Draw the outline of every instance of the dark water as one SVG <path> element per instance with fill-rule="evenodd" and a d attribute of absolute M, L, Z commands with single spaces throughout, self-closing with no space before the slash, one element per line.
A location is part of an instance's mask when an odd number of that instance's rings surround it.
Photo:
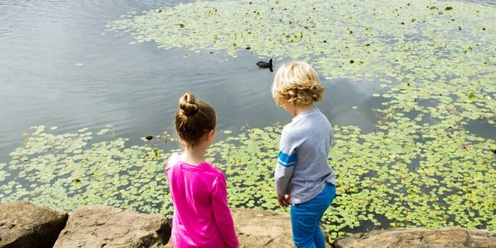
<path fill-rule="evenodd" d="M 9 152 L 23 144 L 22 134 L 30 131 L 30 127 L 38 125 L 58 126 L 57 133 L 72 132 L 84 127 L 90 127 L 95 133 L 109 124 L 113 124 L 117 136 L 130 138 L 130 144 L 141 142 L 140 137 L 159 134 L 171 128 L 178 98 L 187 91 L 212 104 L 218 113 L 219 129 L 238 131 L 242 126 L 263 127 L 275 122 L 287 123 L 292 117 L 282 109 L 275 106 L 270 93 L 273 74 L 266 70 L 257 69 L 255 63 L 260 60 L 255 53 L 244 51 L 228 61 L 220 62 L 221 58 L 206 51 L 202 53 L 187 52 L 181 49 L 169 50 L 158 50 L 153 42 L 131 45 L 132 38 L 126 35 L 118 36 L 114 33 L 105 33 L 105 25 L 130 11 L 139 12 L 188 1 L 135 0 L 131 1 L 103 0 L 81 0 L 61 1 L 39 0 L 0 0 L 0 162 L 9 162 Z M 374 122 L 376 117 L 370 109 L 382 106 L 372 94 L 381 92 L 378 83 L 354 83 L 350 80 L 323 80 L 326 90 L 324 101 L 318 105 L 333 124 L 358 126 L 366 131 L 372 128 L 368 121 Z M 491 135 L 491 130 L 477 128 L 482 136 Z M 496 0 L 477 1 L 466 0 L 485 4 L 495 4 Z M 351 109 L 357 105 L 359 113 Z"/>
<path fill-rule="evenodd" d="M 158 50 L 153 42 L 134 45 L 128 43 L 134 40 L 129 36 L 118 36 L 114 33 L 105 33 L 105 24 L 130 11 L 139 12 L 177 3 L 179 1 L 142 1 L 90 0 L 53 1 L 45 0 L 0 0 L 0 162 L 8 162 L 10 153 L 14 148 L 23 145 L 23 132 L 31 132 L 30 127 L 39 125 L 58 126 L 57 133 L 72 132 L 84 127 L 90 127 L 95 133 L 109 124 L 113 124 L 117 136 L 130 138 L 130 144 L 141 142 L 140 137 L 159 134 L 171 128 L 178 98 L 187 91 L 212 104 L 218 113 L 219 129 L 238 131 L 242 126 L 263 127 L 275 122 L 287 123 L 291 117 L 282 109 L 275 106 L 270 93 L 273 74 L 267 70 L 260 69 L 254 64 L 260 60 L 255 53 L 244 51 L 228 61 L 220 62 L 221 58 L 208 52 L 202 53 L 187 52 L 181 49 L 171 50 Z M 374 119 L 373 113 L 367 112 L 359 114 L 351 110 L 352 105 L 364 110 L 380 106 L 371 95 L 379 91 L 377 84 L 354 84 L 348 80 L 322 81 L 327 89 L 324 102 L 318 105 L 334 124 L 347 125 L 356 125 L 364 129 L 371 129 L 367 119 Z"/>

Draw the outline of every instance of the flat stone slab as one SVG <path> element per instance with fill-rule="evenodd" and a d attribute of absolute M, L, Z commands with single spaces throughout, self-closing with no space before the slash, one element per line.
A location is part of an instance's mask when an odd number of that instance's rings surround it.
<path fill-rule="evenodd" d="M 496 232 L 484 230 L 473 230 L 457 227 L 448 227 L 440 229 L 434 230 L 427 229 L 405 228 L 398 228 L 386 230 L 374 231 L 366 233 L 355 234 L 345 238 L 338 240 L 333 243 L 333 247 L 338 248 L 362 248 L 385 247 L 412 248 L 496 248 Z"/>
<path fill-rule="evenodd" d="M 256 248 L 260 247 L 267 248 L 294 248 L 292 237 L 292 233 L 290 217 L 288 213 L 250 209 L 232 208 L 231 211 L 234 221 L 236 233 L 237 233 L 239 242 L 239 248 Z M 173 247 L 170 243 L 166 245 L 167 248 Z M 329 243 L 326 247 L 331 247 Z"/>
<path fill-rule="evenodd" d="M 171 228 L 164 216 L 152 214 L 144 214 L 129 210 L 123 210 L 109 206 L 97 205 L 92 206 L 83 206 L 78 208 L 69 214 L 69 218 L 66 226 L 53 248 L 79 247 L 107 247 L 127 247 L 131 248 L 146 247 L 164 247 L 169 240 Z"/>

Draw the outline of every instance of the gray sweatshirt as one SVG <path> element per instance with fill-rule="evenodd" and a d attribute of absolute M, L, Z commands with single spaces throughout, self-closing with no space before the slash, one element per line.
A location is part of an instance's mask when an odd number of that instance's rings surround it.
<path fill-rule="evenodd" d="M 325 115 L 321 113 L 317 107 L 313 109 L 295 116 L 290 123 L 285 126 L 282 131 L 281 136 L 278 159 L 278 163 L 275 170 L 275 177 L 276 191 L 278 195 L 282 195 L 289 194 L 291 203 L 298 204 L 308 201 L 312 199 L 321 193 L 327 183 L 336 184 L 334 172 L 333 168 L 329 165 L 327 160 L 333 131 L 331 125 Z"/>

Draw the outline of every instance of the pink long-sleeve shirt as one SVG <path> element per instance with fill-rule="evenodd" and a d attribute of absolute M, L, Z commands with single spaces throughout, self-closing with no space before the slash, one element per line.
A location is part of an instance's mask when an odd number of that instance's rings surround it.
<path fill-rule="evenodd" d="M 181 153 L 173 153 L 169 159 L 165 167 L 165 172 L 169 183 L 170 191 L 174 207 L 171 239 L 175 248 L 190 247 L 238 247 L 238 242 L 231 213 L 228 205 L 227 198 L 226 181 L 223 173 L 208 162 L 204 162 L 198 165 L 191 165 L 180 161 L 180 157 Z"/>

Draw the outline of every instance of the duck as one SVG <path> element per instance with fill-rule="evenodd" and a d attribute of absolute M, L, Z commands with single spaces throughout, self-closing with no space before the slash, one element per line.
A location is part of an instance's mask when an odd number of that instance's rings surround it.
<path fill-rule="evenodd" d="M 272 65 L 273 60 L 271 59 L 268 61 L 270 62 L 260 61 L 256 63 L 258 67 L 263 68 L 269 68 L 272 73 L 273 69 L 272 71 L 273 63 Z"/>
<path fill-rule="evenodd" d="M 272 64 L 273 60 L 271 59 L 268 61 L 270 62 L 260 61 L 256 63 L 258 67 L 259 66 L 261 68 L 268 68 L 272 67 Z"/>

